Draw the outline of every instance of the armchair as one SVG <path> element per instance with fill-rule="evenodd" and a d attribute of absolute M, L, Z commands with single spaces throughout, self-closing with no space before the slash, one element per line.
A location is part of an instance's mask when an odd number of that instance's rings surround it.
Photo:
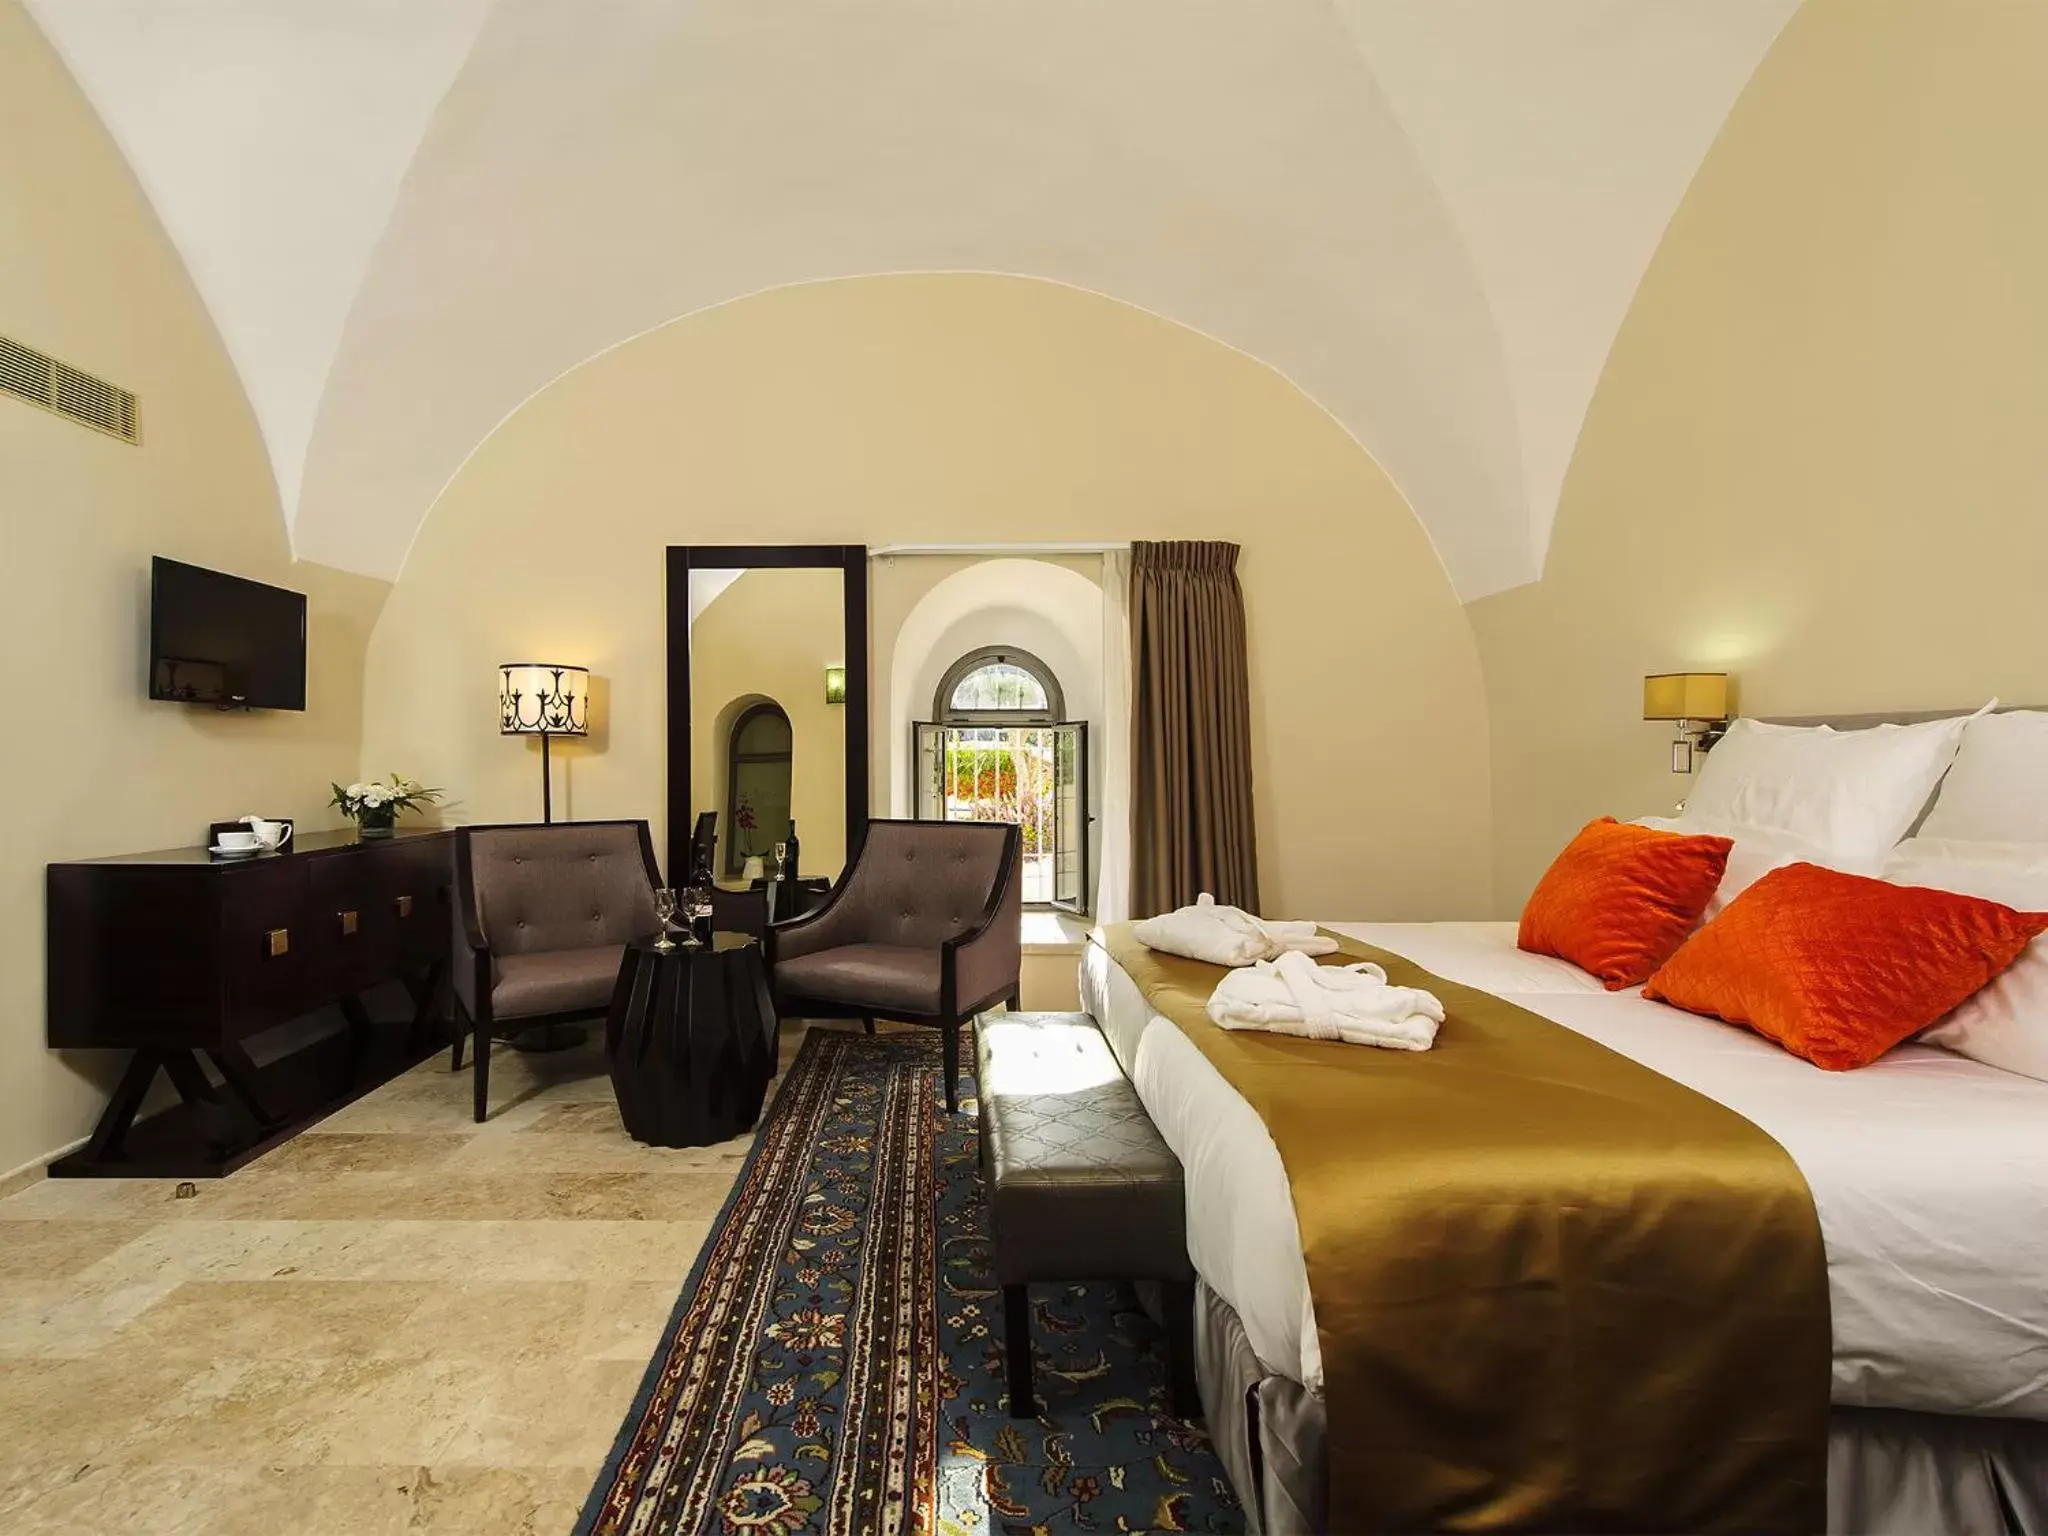
<path fill-rule="evenodd" d="M 461 1069 L 465 1018 L 474 1036 L 474 1119 L 481 1124 L 487 1116 L 490 1047 L 493 1035 L 604 1014 L 612 998 L 626 942 L 659 932 L 653 893 L 660 880 L 646 821 L 603 821 L 544 825 L 518 824 L 456 828 L 456 926 L 452 972 L 458 1010 L 450 1070 Z"/>
<path fill-rule="evenodd" d="M 860 1017 L 871 1031 L 877 1017 L 936 1027 L 942 1032 L 947 1110 L 956 1111 L 960 1024 L 998 1003 L 1018 1004 L 1021 963 L 1021 834 L 1015 824 L 870 820 L 845 874 L 820 906 L 798 918 L 769 926 L 765 943 L 770 979 L 781 1017 Z"/>

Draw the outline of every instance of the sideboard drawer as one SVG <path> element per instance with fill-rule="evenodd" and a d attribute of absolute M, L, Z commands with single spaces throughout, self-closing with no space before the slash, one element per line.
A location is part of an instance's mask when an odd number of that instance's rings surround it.
<path fill-rule="evenodd" d="M 313 945 L 309 922 L 307 869 L 293 860 L 280 860 L 237 871 L 233 879 L 220 881 L 221 941 L 219 960 L 223 991 L 225 1036 L 233 1039 L 304 1013 Z"/>
<path fill-rule="evenodd" d="M 309 957 L 316 989 L 326 995 L 343 995 L 365 990 L 395 968 L 396 925 L 389 906 L 384 900 L 370 857 L 332 857 L 315 863 L 309 871 L 308 929 Z"/>
<path fill-rule="evenodd" d="M 452 880 L 451 839 L 412 842 L 390 849 L 374 862 L 378 893 L 376 898 L 392 924 L 398 963 L 419 968 L 447 954 L 451 932 L 449 893 Z"/>

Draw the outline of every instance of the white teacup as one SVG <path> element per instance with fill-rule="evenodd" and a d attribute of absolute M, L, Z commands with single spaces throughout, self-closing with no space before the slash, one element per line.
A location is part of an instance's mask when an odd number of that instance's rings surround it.
<path fill-rule="evenodd" d="M 257 844 L 267 851 L 276 851 L 291 834 L 293 824 L 289 821 L 275 821 L 253 816 L 243 818 Z"/>
<path fill-rule="evenodd" d="M 222 831 L 216 835 L 216 844 L 220 849 L 228 851 L 254 851 L 260 846 L 257 834 L 252 831 Z"/>

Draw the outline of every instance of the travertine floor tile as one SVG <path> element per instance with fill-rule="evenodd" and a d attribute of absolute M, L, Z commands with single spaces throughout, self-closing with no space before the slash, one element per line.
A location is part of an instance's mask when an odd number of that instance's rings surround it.
<path fill-rule="evenodd" d="M 323 1360 L 371 1357 L 387 1353 L 417 1359 L 422 1353 L 405 1335 L 407 1320 L 432 1297 L 449 1289 L 435 1283 L 358 1280 L 198 1280 L 181 1282 L 133 1322 L 125 1346 L 202 1362 L 229 1358 Z"/>
<path fill-rule="evenodd" d="M 173 1279 L 125 1280 L 95 1269 L 66 1278 L 34 1282 L 12 1281 L 0 1283 L 0 1358 L 81 1358 L 105 1346 L 135 1318 L 148 1312 L 177 1286 Z"/>
<path fill-rule="evenodd" d="M 573 1522 L 750 1141 L 680 1151 L 642 1147 L 625 1134 L 596 1045 L 534 1057 L 500 1046 L 492 1058 L 492 1118 L 481 1128 L 470 1119 L 470 1075 L 430 1061 L 223 1181 L 200 1181 L 181 1199 L 174 1181 L 41 1181 L 0 1202 L 0 1530 L 17 1533 L 135 1530 L 168 1536 L 567 1532 Z M 788 1029 L 781 1058 L 791 1060 L 798 1030 Z"/>
<path fill-rule="evenodd" d="M 448 1159 L 465 1147 L 470 1138 L 467 1133 L 414 1131 L 390 1133 L 344 1132 L 322 1125 L 303 1133 L 270 1152 L 249 1167 L 251 1172 L 301 1172 L 362 1173 L 429 1168 Z"/>
<path fill-rule="evenodd" d="M 147 1532 L 154 1536 L 394 1536 L 427 1527 L 411 1525 L 424 1475 L 420 1468 L 359 1468 L 81 1464 L 69 1459 L 49 1465 L 0 1469 L 0 1528 L 19 1536 L 73 1536 L 85 1532 Z"/>
<path fill-rule="evenodd" d="M 471 1383 L 477 1395 L 477 1407 L 448 1450 L 446 1460 L 457 1464 L 506 1467 L 591 1467 L 593 1477 L 613 1442 L 643 1371 L 644 1362 L 582 1361 L 569 1366 L 554 1362 L 480 1368 Z"/>
<path fill-rule="evenodd" d="M 0 1227 L 0 1281 L 50 1281 L 76 1274 L 95 1264 L 144 1230 L 142 1222 L 45 1219 L 24 1218 Z M 1 1211 L 11 1202 L 0 1202 Z"/>

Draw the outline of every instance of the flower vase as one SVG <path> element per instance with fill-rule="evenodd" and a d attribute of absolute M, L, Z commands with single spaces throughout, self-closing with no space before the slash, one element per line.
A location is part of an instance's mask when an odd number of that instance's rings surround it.
<path fill-rule="evenodd" d="M 394 834 L 397 811 L 396 806 L 364 807 L 358 822 L 358 834 L 361 839 L 389 838 Z"/>

